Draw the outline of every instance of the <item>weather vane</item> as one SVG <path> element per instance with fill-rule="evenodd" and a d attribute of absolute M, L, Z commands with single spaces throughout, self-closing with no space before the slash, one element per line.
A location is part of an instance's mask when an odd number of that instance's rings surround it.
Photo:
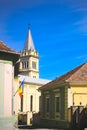
<path fill-rule="evenodd" d="M 28 24 L 28 29 L 30 29 L 30 24 Z"/>

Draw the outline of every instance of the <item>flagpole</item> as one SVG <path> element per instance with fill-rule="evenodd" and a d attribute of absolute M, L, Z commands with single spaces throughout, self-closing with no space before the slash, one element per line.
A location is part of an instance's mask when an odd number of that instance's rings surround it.
<path fill-rule="evenodd" d="M 15 96 L 18 90 L 18 88 L 14 95 Z"/>

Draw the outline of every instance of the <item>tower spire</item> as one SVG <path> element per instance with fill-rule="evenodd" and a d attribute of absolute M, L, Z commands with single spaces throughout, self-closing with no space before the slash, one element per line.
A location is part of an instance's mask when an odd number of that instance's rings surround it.
<path fill-rule="evenodd" d="M 30 24 L 28 24 L 28 32 L 26 42 L 24 48 L 24 50 L 31 50 L 31 51 L 35 50 L 35 49 L 32 37 L 30 29 Z"/>
<path fill-rule="evenodd" d="M 35 50 L 33 41 L 30 29 L 30 24 L 28 24 L 28 32 L 26 41 L 24 49 L 21 54 L 20 57 L 20 74 L 35 78 L 38 78 L 39 76 L 39 59 L 38 52 Z"/>

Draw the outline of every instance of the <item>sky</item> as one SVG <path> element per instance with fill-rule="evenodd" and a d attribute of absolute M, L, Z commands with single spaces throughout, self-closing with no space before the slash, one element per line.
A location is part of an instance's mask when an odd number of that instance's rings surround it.
<path fill-rule="evenodd" d="M 27 35 L 28 31 L 28 24 L 30 24 L 30 28 L 32 35 L 34 43 L 35 49 L 38 51 L 39 55 L 39 62 L 40 78 L 43 78 L 52 80 L 66 73 L 71 70 L 87 61 L 87 0 L 0 0 L 0 40 L 4 42 L 6 45 L 15 50 L 18 52 L 22 50 L 23 50 Z"/>

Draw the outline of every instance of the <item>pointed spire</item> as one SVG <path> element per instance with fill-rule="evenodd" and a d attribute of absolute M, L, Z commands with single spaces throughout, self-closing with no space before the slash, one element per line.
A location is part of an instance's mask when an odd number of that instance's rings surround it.
<path fill-rule="evenodd" d="M 28 33 L 25 45 L 24 50 L 26 49 L 27 50 L 35 50 L 33 41 L 30 29 L 30 23 L 28 26 Z"/>

